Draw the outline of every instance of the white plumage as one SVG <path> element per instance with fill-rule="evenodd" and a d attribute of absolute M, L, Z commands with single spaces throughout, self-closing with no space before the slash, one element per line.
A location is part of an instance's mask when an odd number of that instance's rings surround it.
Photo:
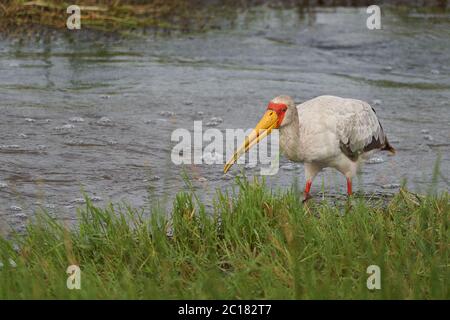
<path fill-rule="evenodd" d="M 334 96 L 320 96 L 295 106 L 294 101 L 288 96 L 278 96 L 270 102 L 266 113 L 243 145 L 227 163 L 224 170 L 226 172 L 242 153 L 248 150 L 253 144 L 258 142 L 275 128 L 280 129 L 280 145 L 282 153 L 289 159 L 296 162 L 303 162 L 305 166 L 306 185 L 305 190 L 305 200 L 309 198 L 309 193 L 312 182 L 319 171 L 327 167 L 335 168 L 347 177 L 347 194 L 352 195 L 352 186 L 351 179 L 356 173 L 361 161 L 377 150 L 385 150 L 395 153 L 394 148 L 390 145 L 373 108 L 367 103 L 361 100 L 341 98 Z M 263 133 L 257 133 L 264 129 Z"/>
<path fill-rule="evenodd" d="M 341 98 L 334 96 L 320 96 L 300 104 L 295 107 L 292 98 L 285 96 L 281 96 L 271 100 L 275 103 L 287 104 L 288 109 L 280 127 L 280 146 L 282 151 L 290 160 L 305 163 L 305 174 L 307 182 L 305 197 L 308 197 L 309 190 L 308 181 L 310 185 L 318 172 L 324 168 L 331 167 L 336 169 L 347 177 L 349 184 L 349 191 L 351 195 L 351 179 L 356 173 L 361 161 L 378 149 L 383 149 L 395 152 L 389 144 L 373 108 L 367 103 L 361 100 Z"/>

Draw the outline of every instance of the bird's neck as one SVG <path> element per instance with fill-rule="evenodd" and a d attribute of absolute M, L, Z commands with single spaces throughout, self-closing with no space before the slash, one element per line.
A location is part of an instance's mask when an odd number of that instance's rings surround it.
<path fill-rule="evenodd" d="M 302 161 L 300 146 L 300 127 L 297 109 L 295 108 L 292 115 L 290 117 L 290 122 L 285 125 L 280 127 L 280 147 L 283 154 L 289 159 L 293 161 Z"/>

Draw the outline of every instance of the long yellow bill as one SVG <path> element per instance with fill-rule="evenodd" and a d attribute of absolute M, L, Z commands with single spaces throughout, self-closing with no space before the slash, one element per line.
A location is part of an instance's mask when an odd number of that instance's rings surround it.
<path fill-rule="evenodd" d="M 268 110 L 256 126 L 252 131 L 245 139 L 244 143 L 240 146 L 234 154 L 224 166 L 224 173 L 227 173 L 233 164 L 239 159 L 241 155 L 248 151 L 251 147 L 260 142 L 260 141 L 271 133 L 272 129 L 276 128 L 278 123 L 278 118 L 277 113 L 271 110 Z"/>

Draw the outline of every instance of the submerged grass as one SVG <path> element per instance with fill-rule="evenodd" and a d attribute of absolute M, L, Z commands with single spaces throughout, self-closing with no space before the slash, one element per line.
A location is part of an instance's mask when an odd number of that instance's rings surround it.
<path fill-rule="evenodd" d="M 448 257 L 449 193 L 417 197 L 403 189 L 386 205 L 369 204 L 363 199 L 354 198 L 351 205 L 332 206 L 324 202 L 303 206 L 295 189 L 282 192 L 273 192 L 260 181 L 249 182 L 242 179 L 236 181 L 240 190 L 229 193 L 218 193 L 211 213 L 190 193 L 178 193 L 170 218 L 160 209 L 155 208 L 148 218 L 143 213 L 129 208 L 109 206 L 101 210 L 88 201 L 85 208 L 79 212 L 79 221 L 76 227 L 68 228 L 47 214 L 41 214 L 28 227 L 25 235 L 0 240 L 0 253 L 3 266 L 0 270 L 0 299 L 27 298 L 93 298 L 208 299 L 212 298 L 265 299 L 304 299 L 321 298 L 396 299 L 449 299 L 449 266 Z M 68 290 L 66 268 L 73 263 L 81 267 L 81 290 Z M 381 290 L 367 290 L 367 268 L 370 264 L 381 267 Z"/>

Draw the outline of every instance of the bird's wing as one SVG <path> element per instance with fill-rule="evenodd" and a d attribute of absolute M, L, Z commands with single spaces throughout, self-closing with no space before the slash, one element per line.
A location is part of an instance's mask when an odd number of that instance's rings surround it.
<path fill-rule="evenodd" d="M 340 141 L 340 148 L 351 160 L 355 159 L 361 154 L 376 149 L 380 149 L 385 147 L 386 138 L 381 125 L 377 117 L 373 108 L 365 102 L 359 100 L 349 99 L 345 99 L 343 105 L 339 106 L 339 110 L 336 123 L 336 131 Z"/>

